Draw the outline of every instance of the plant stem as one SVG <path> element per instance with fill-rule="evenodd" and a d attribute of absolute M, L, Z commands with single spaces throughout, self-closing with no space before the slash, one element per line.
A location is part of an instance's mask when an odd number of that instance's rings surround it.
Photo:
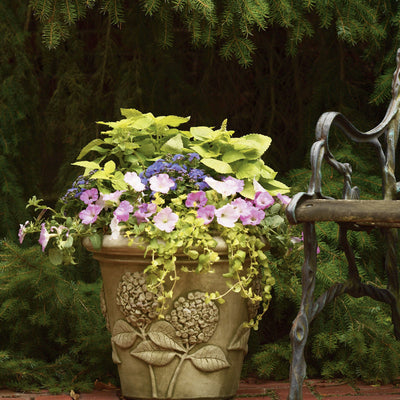
<path fill-rule="evenodd" d="M 188 352 L 191 349 L 189 348 L 186 353 L 182 355 L 180 360 L 175 370 L 171 380 L 168 386 L 167 394 L 167 398 L 171 398 L 173 394 L 175 387 L 177 378 L 179 374 L 181 368 L 185 359 L 186 359 Z"/>
<path fill-rule="evenodd" d="M 152 390 L 152 396 L 153 398 L 157 398 L 158 396 L 157 392 L 157 388 L 154 371 L 152 365 L 148 364 L 150 374 Z"/>

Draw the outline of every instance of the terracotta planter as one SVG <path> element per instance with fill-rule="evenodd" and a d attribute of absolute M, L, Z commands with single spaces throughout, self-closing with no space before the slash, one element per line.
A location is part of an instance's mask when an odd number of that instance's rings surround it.
<path fill-rule="evenodd" d="M 239 382 L 243 359 L 247 351 L 247 342 L 250 329 L 241 327 L 244 321 L 248 321 L 250 310 L 246 299 L 235 293 L 227 295 L 225 304 L 205 303 L 204 298 L 205 292 L 226 292 L 226 280 L 221 276 L 228 269 L 227 248 L 223 241 L 219 241 L 218 250 L 221 258 L 215 265 L 215 274 L 180 273 L 165 319 L 158 319 L 156 295 L 147 290 L 143 270 L 149 263 L 149 258 L 144 258 L 144 251 L 137 246 L 128 246 L 126 239 L 113 240 L 109 237 L 105 237 L 101 251 L 93 250 L 88 241 L 84 243 L 100 264 L 104 288 L 103 306 L 112 338 L 113 361 L 118 364 L 122 393 L 125 397 L 137 399 L 227 399 L 235 396 Z M 194 265 L 195 261 L 187 259 L 183 254 L 178 254 L 177 267 Z"/>

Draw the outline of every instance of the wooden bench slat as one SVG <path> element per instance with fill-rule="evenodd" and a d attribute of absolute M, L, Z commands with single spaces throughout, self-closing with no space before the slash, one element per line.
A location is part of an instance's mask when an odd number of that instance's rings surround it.
<path fill-rule="evenodd" d="M 354 223 L 362 225 L 400 227 L 400 201 L 394 200 L 345 200 L 341 199 L 337 200 L 312 199 L 303 201 L 296 208 L 296 218 L 298 222 L 311 222 L 324 221 L 345 222 Z"/>

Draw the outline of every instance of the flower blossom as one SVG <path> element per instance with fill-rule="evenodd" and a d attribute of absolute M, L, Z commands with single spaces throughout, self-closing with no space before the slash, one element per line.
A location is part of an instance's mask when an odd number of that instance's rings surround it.
<path fill-rule="evenodd" d="M 98 200 L 97 200 L 95 204 L 103 208 L 109 208 L 110 206 L 114 206 L 115 204 L 119 204 L 120 198 L 120 197 L 124 191 L 114 191 L 116 192 L 106 194 L 102 193 L 101 192 Z"/>
<path fill-rule="evenodd" d="M 266 191 L 258 191 L 260 192 L 256 192 L 255 196 L 254 201 L 255 206 L 260 209 L 263 210 L 269 207 L 274 204 L 274 198 Z"/>
<path fill-rule="evenodd" d="M 25 224 L 20 224 L 20 227 L 18 233 L 19 243 L 20 241 L 21 245 L 25 237 L 26 233 L 26 227 L 29 222 L 30 221 L 26 221 Z"/>
<path fill-rule="evenodd" d="M 138 210 L 135 211 L 134 216 L 136 217 L 137 221 L 139 224 L 143 222 L 148 222 L 149 220 L 148 218 L 155 213 L 157 209 L 157 205 L 154 203 L 144 203 L 139 206 Z"/>
<path fill-rule="evenodd" d="M 228 177 L 221 181 L 216 180 L 210 177 L 206 177 L 204 180 L 209 186 L 220 194 L 225 197 L 235 194 L 243 190 L 244 185 L 244 181 L 232 177 Z"/>
<path fill-rule="evenodd" d="M 203 191 L 199 191 L 197 192 L 193 192 L 189 193 L 185 202 L 186 207 L 200 207 L 205 206 L 207 202 L 207 198 L 205 192 Z"/>
<path fill-rule="evenodd" d="M 129 214 L 133 211 L 133 207 L 126 199 L 119 204 L 119 206 L 114 210 L 113 214 L 118 220 L 119 222 L 123 221 L 124 222 L 128 221 L 129 217 Z"/>
<path fill-rule="evenodd" d="M 244 215 L 248 214 L 253 205 L 251 202 L 246 200 L 242 198 L 235 198 L 230 204 L 235 208 L 236 208 L 241 216 Z"/>
<path fill-rule="evenodd" d="M 290 203 L 291 199 L 289 196 L 283 195 L 279 193 L 278 192 L 277 196 L 276 196 L 283 205 L 288 205 Z"/>
<path fill-rule="evenodd" d="M 173 213 L 171 208 L 170 207 L 166 207 L 160 211 L 154 216 L 153 221 L 156 227 L 161 230 L 166 232 L 170 232 L 174 229 L 177 222 L 179 218 L 177 214 Z"/>
<path fill-rule="evenodd" d="M 145 189 L 145 185 L 142 183 L 141 179 L 137 174 L 136 172 L 127 172 L 124 176 L 124 181 L 129 185 L 137 192 L 141 192 Z"/>
<path fill-rule="evenodd" d="M 83 210 L 79 213 L 79 217 L 82 221 L 82 223 L 87 225 L 93 223 L 97 220 L 98 216 L 102 210 L 103 208 L 102 206 L 95 204 L 91 204 L 84 210 Z"/>
<path fill-rule="evenodd" d="M 226 227 L 234 227 L 235 223 L 238 219 L 240 215 L 238 211 L 235 207 L 230 204 L 227 204 L 222 207 L 218 209 L 215 211 L 215 215 L 219 224 Z"/>
<path fill-rule="evenodd" d="M 243 225 L 258 225 L 265 217 L 265 212 L 255 207 L 252 207 L 247 210 L 245 214 L 240 216 Z"/>
<path fill-rule="evenodd" d="M 166 193 L 174 186 L 175 186 L 175 182 L 170 178 L 168 174 L 161 174 L 153 176 L 149 179 L 150 185 L 150 189 L 155 192 Z"/>
<path fill-rule="evenodd" d="M 197 213 L 197 218 L 202 218 L 204 221 L 204 225 L 211 223 L 214 218 L 216 207 L 213 205 L 206 205 L 206 206 L 198 208 Z"/>
<path fill-rule="evenodd" d="M 82 200 L 85 204 L 89 205 L 96 201 L 98 199 L 99 195 L 98 190 L 95 188 L 91 188 L 93 189 L 86 190 L 80 194 L 80 200 Z"/>
<path fill-rule="evenodd" d="M 111 237 L 113 240 L 117 240 L 119 238 L 120 234 L 121 227 L 119 225 L 119 221 L 117 217 L 115 216 L 114 216 L 110 224 L 111 233 Z"/>
<path fill-rule="evenodd" d="M 45 226 L 45 223 L 42 223 L 41 226 L 41 230 L 39 240 L 38 240 L 42 247 L 42 251 L 44 252 L 49 240 L 50 239 L 52 235 L 48 232 Z"/>

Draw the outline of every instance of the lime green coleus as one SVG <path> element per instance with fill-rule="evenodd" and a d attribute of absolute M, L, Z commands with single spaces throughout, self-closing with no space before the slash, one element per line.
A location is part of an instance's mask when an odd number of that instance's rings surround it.
<path fill-rule="evenodd" d="M 230 175 L 245 182 L 245 186 L 242 195 L 249 198 L 254 197 L 254 190 L 253 179 L 257 180 L 272 195 L 288 193 L 289 189 L 285 184 L 275 179 L 277 173 L 263 162 L 262 157 L 271 144 L 271 138 L 263 135 L 254 133 L 238 137 L 232 137 L 234 131 L 226 130 L 226 119 L 219 130 L 204 126 L 192 127 L 188 130 L 177 129 L 179 126 L 189 121 L 190 117 L 181 117 L 172 115 L 155 117 L 152 113 L 142 113 L 135 109 L 121 109 L 121 113 L 125 118 L 115 122 L 98 122 L 107 126 L 112 129 L 102 132 L 104 139 L 96 138 L 83 148 L 77 159 L 82 160 L 90 151 L 98 153 L 98 157 L 91 161 L 79 161 L 74 164 L 85 168 L 85 174 L 92 170 L 99 169 L 95 174 L 97 179 L 107 179 L 109 175 L 114 173 L 116 160 L 120 169 L 142 171 L 156 159 L 161 158 L 168 154 L 186 154 L 195 152 L 200 155 L 202 164 L 216 174 Z"/>

